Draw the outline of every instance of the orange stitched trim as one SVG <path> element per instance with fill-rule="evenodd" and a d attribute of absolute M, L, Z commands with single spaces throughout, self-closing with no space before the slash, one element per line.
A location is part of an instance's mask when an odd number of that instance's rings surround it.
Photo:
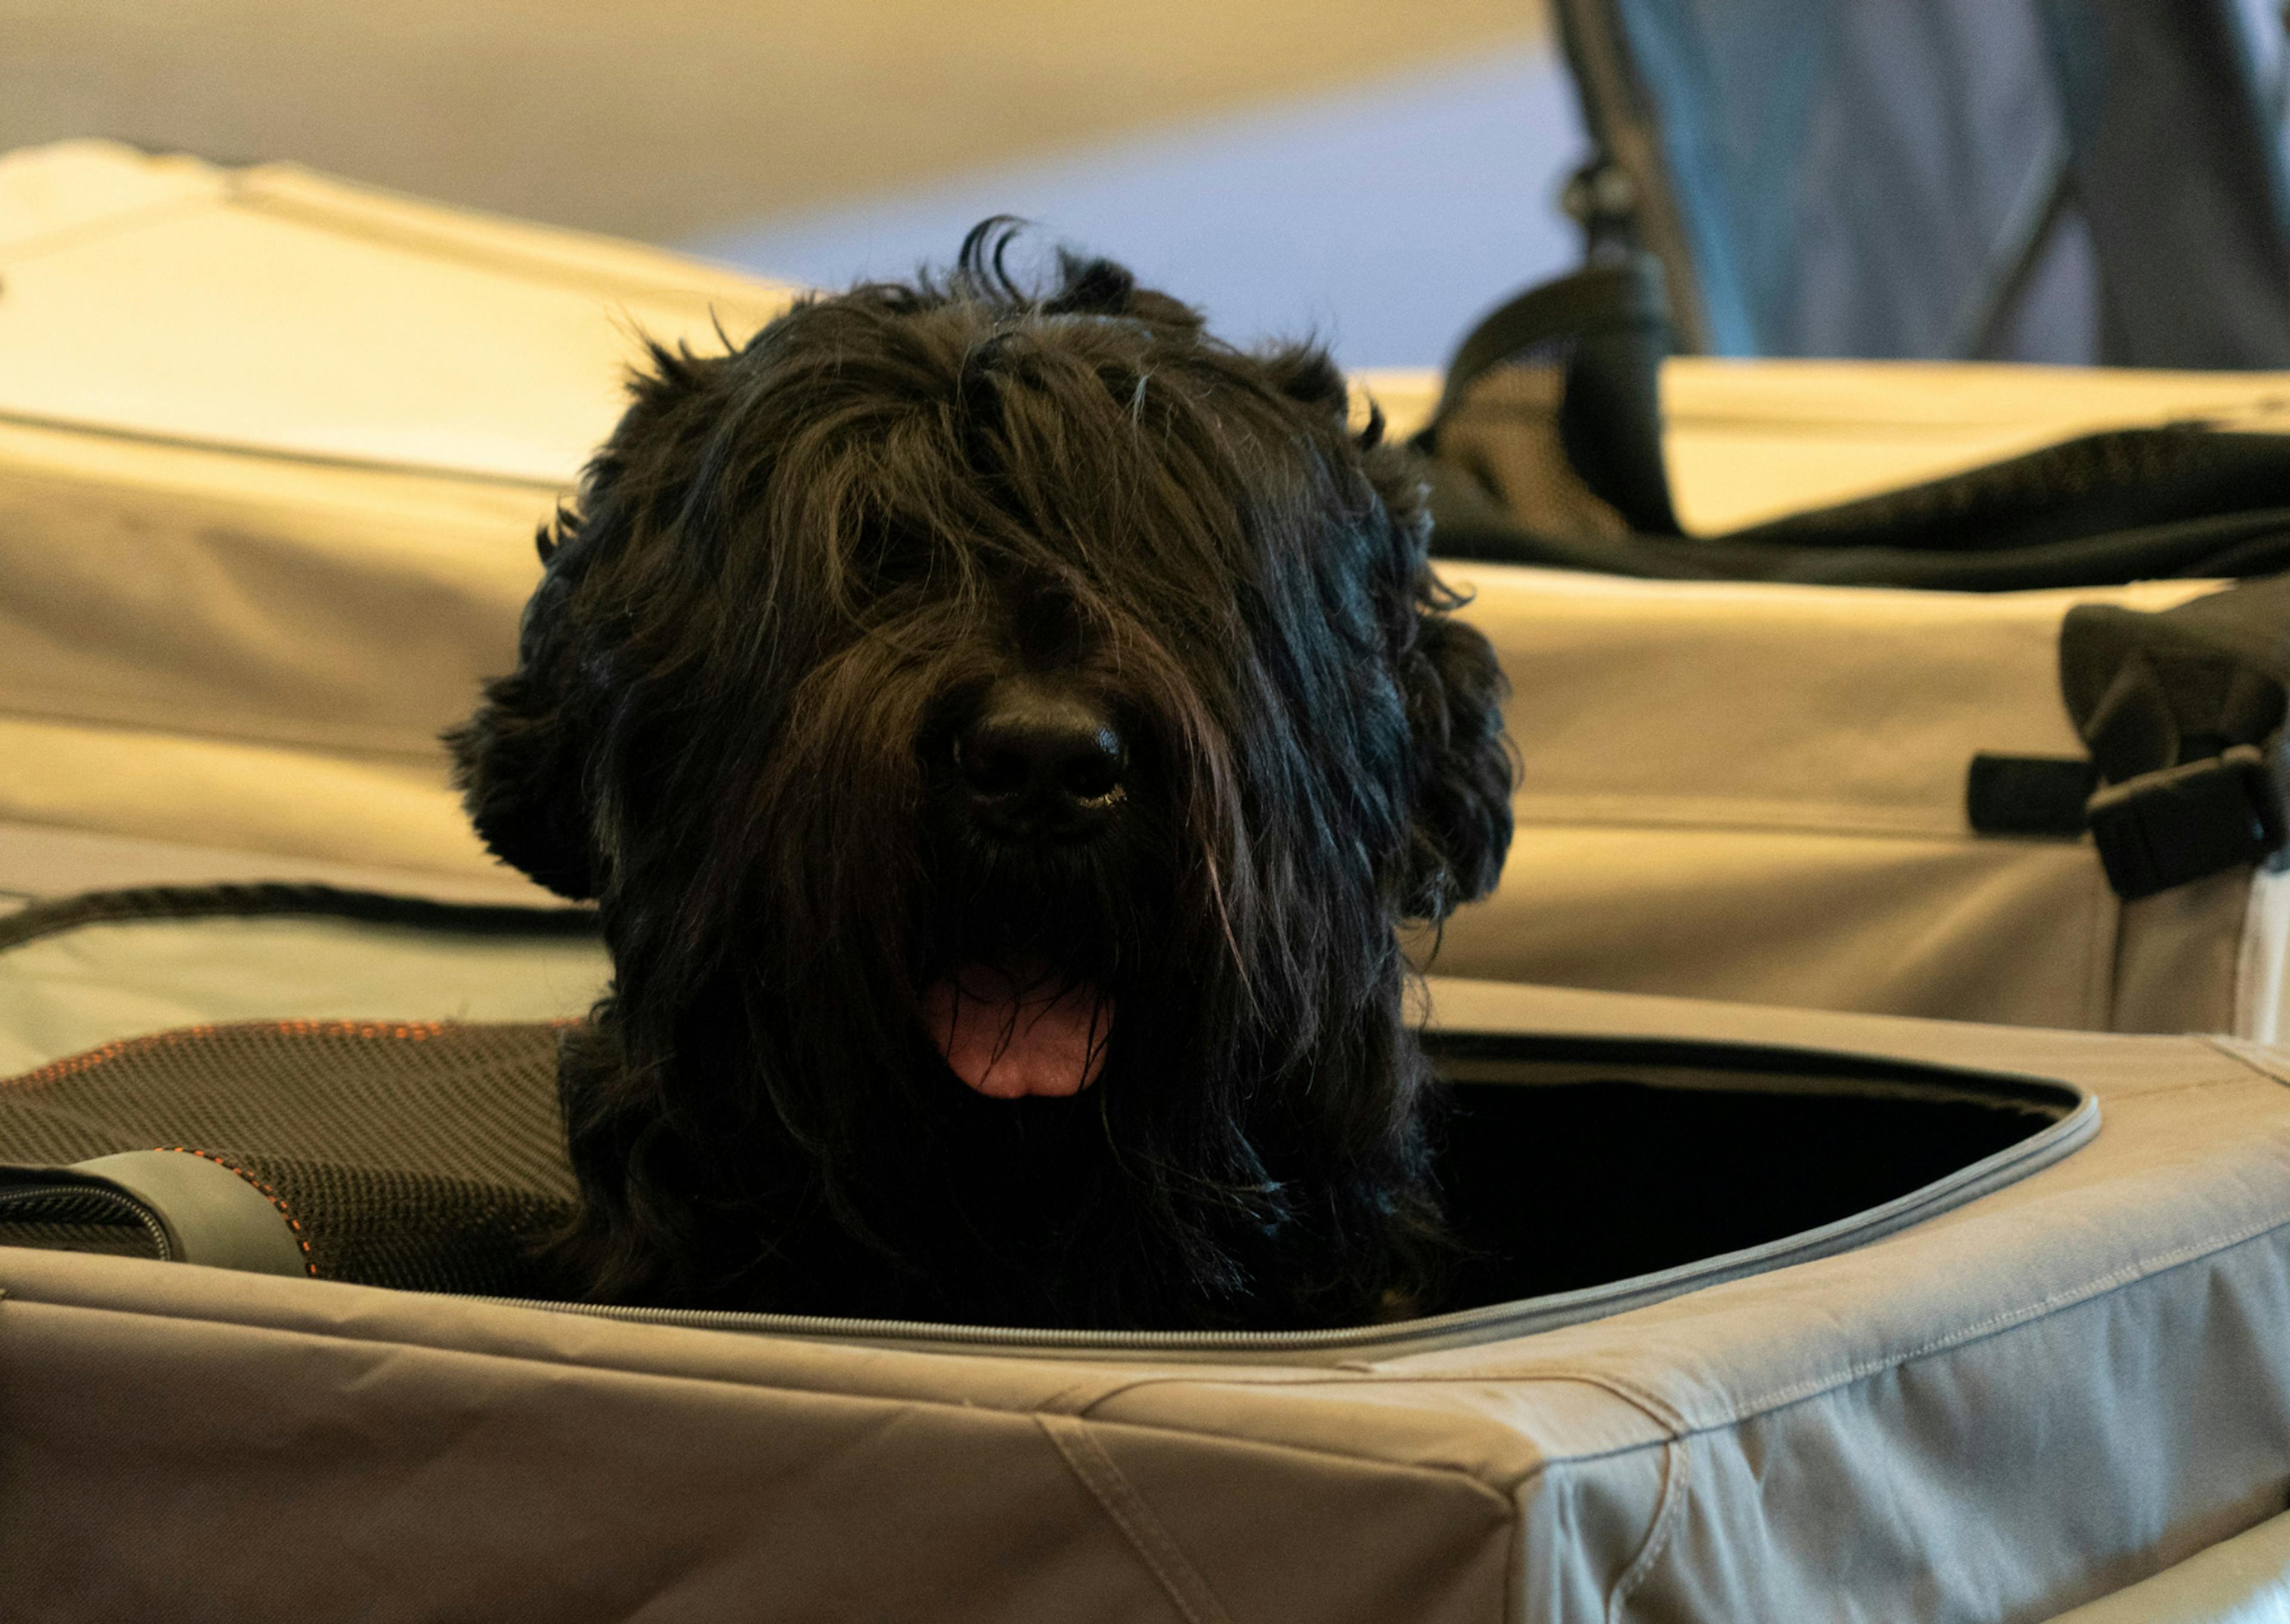
<path fill-rule="evenodd" d="M 247 1171 L 212 1153 L 180 1145 L 155 1147 L 158 1150 L 186 1154 L 208 1160 L 235 1173 L 267 1196 L 289 1224 L 304 1255 L 308 1272 L 312 1277 L 320 1277 L 320 1272 L 311 1254 L 311 1249 L 303 1227 L 272 1188 Z"/>
<path fill-rule="evenodd" d="M 284 1036 L 404 1039 L 420 1041 L 446 1033 L 455 1023 L 434 1021 L 334 1020 L 300 1019 L 265 1022 L 242 1023 L 241 1029 L 251 1028 L 273 1031 Z M 195 1032 L 211 1031 L 217 1028 L 191 1028 L 185 1030 Z"/>
<path fill-rule="evenodd" d="M 290 1036 L 384 1038 L 421 1041 L 445 1034 L 460 1023 L 428 1021 L 412 1022 L 300 1020 L 196 1025 L 109 1043 L 9 1079 L 0 1080 L 0 1086 L 40 1086 L 85 1071 L 121 1055 L 168 1046 L 229 1031 L 261 1030 Z"/>

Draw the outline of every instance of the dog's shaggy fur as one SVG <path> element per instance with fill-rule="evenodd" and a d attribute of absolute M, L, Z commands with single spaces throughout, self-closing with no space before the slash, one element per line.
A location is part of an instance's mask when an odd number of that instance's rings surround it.
<path fill-rule="evenodd" d="M 524 619 L 519 665 L 451 739 L 476 827 L 495 852 L 568 898 L 597 898 L 616 973 L 612 993 L 564 1043 L 561 1097 L 582 1214 L 558 1250 L 574 1290 L 610 1300 L 1026 1324 L 1265 1328 L 1356 1323 L 1429 1303 L 1446 1250 L 1426 1161 L 1427 1067 L 1404 1015 L 1400 921 L 1437 921 L 1493 884 L 1511 833 L 1498 667 L 1427 564 L 1427 520 L 1403 454 L 1348 428 L 1345 380 L 1315 348 L 1243 353 L 1205 336 L 1197 315 L 1107 261 L 1065 259 L 1053 291 L 1029 293 L 1003 269 L 1006 230 L 989 221 L 949 275 L 806 300 L 728 355 L 654 352 L 626 416 L 541 546 L 547 570 Z M 930 1002 L 965 996 L 979 966 L 1085 1011 L 1087 1060 L 1052 1098 L 993 1099 L 959 1079 Z M 1084 717 L 1107 752 L 1068 828 L 987 817 L 968 731 L 1013 693 Z"/>

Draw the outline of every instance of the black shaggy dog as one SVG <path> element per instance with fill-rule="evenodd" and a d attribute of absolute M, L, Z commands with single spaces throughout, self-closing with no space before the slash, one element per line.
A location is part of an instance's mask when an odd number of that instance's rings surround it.
<path fill-rule="evenodd" d="M 583 1211 L 556 1251 L 576 1292 L 609 1300 L 1021 1324 L 1262 1328 L 1357 1323 L 1427 1302 L 1447 1251 L 1426 1164 L 1427 1067 L 1405 1019 L 1398 922 L 1437 920 L 1493 884 L 1511 833 L 1498 667 L 1426 563 L 1427 521 L 1401 453 L 1348 428 L 1345 381 L 1317 348 L 1245 354 L 1205 336 L 1197 314 L 1105 261 L 1063 259 L 1055 291 L 1029 294 L 1004 270 L 1006 228 L 989 221 L 948 276 L 808 300 L 722 356 L 655 350 L 629 410 L 540 548 L 548 567 L 524 619 L 519 664 L 451 740 L 475 824 L 495 852 L 568 898 L 597 898 L 617 976 L 611 994 L 564 1046 L 561 1101 Z"/>

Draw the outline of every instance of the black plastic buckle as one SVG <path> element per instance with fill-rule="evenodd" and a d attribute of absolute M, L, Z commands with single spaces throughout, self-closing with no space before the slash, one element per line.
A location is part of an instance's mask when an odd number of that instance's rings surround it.
<path fill-rule="evenodd" d="M 2125 901 L 2137 900 L 2218 872 L 2258 862 L 2285 846 L 2283 796 L 2259 748 L 2239 744 L 2217 756 L 2149 773 L 2100 789 L 2087 803 L 2088 821 L 2111 886 Z"/>

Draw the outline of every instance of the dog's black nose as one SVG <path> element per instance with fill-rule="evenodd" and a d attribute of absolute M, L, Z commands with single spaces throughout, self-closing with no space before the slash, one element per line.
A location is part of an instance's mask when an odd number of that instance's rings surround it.
<path fill-rule="evenodd" d="M 1004 836 L 1070 837 L 1089 833 L 1104 821 L 1122 800 L 1128 762 L 1126 746 L 1110 716 L 1084 695 L 1037 680 L 1019 678 L 997 682 L 953 741 L 954 764 L 973 815 L 989 831 Z"/>

